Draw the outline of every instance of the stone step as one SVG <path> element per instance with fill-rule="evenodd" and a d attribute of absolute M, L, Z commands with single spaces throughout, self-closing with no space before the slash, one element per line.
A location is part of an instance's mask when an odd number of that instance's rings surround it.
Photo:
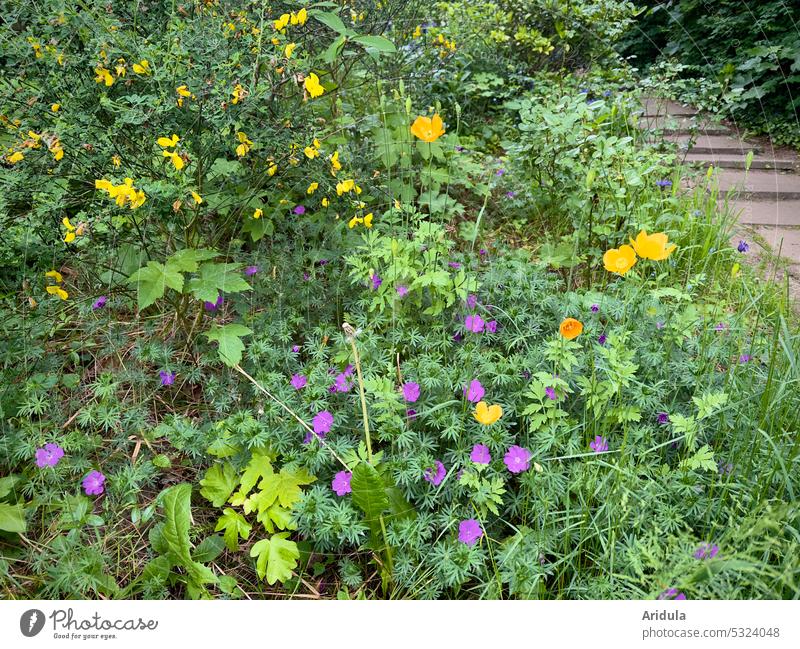
<path fill-rule="evenodd" d="M 723 135 L 701 135 L 694 138 L 694 143 L 690 150 L 692 153 L 703 154 L 738 155 L 745 156 L 750 150 L 757 154 L 761 152 L 761 148 L 757 144 L 745 142 L 737 138 Z M 673 135 L 665 138 L 665 141 L 677 144 L 679 151 L 685 151 L 689 148 L 690 137 Z"/>
<path fill-rule="evenodd" d="M 760 201 L 750 201 L 730 200 L 728 205 L 734 216 L 738 216 L 739 222 L 751 225 L 775 226 L 800 228 L 800 200 Z"/>
<path fill-rule="evenodd" d="M 651 117 L 668 115 L 681 116 L 689 116 L 696 115 L 698 111 L 690 106 L 685 105 L 675 101 L 658 98 L 641 98 L 643 115 Z"/>
<path fill-rule="evenodd" d="M 772 249 L 775 254 L 780 253 L 781 257 L 787 259 L 791 265 L 789 269 L 790 275 L 797 277 L 800 272 L 800 229 L 768 225 L 755 225 L 752 229 L 761 236 Z"/>
<path fill-rule="evenodd" d="M 705 167 L 711 165 L 721 168 L 736 169 L 746 169 L 746 155 L 730 155 L 711 153 L 696 153 L 694 148 L 684 158 L 686 163 L 698 164 Z M 750 169 L 773 169 L 800 172 L 800 159 L 777 159 L 764 155 L 755 155 L 751 162 Z"/>
<path fill-rule="evenodd" d="M 719 188 L 721 193 L 725 194 L 732 190 L 736 192 L 739 199 L 784 201 L 800 200 L 800 175 L 781 173 L 777 171 L 757 170 L 746 173 L 742 171 L 723 169 L 718 171 Z"/>
<path fill-rule="evenodd" d="M 695 133 L 709 135 L 727 135 L 731 134 L 731 130 L 727 127 L 719 124 L 714 124 L 706 118 L 700 116 L 694 117 L 681 117 L 670 116 L 666 117 L 644 117 L 640 118 L 638 124 L 641 129 L 656 131 L 664 135 L 690 135 Z"/>

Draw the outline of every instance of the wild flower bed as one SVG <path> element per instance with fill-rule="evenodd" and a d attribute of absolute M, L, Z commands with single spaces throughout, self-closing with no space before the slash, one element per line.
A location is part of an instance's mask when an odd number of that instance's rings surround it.
<path fill-rule="evenodd" d="M 3 232 L 3 434 L 0 440 L 0 575 L 4 597 L 181 597 L 654 598 L 797 597 L 798 334 L 779 287 L 759 283 L 742 263 L 748 245 L 730 246 L 727 217 L 711 192 L 682 193 L 672 160 L 639 146 L 627 76 L 608 64 L 582 77 L 550 74 L 552 52 L 575 36 L 513 31 L 513 10 L 501 32 L 525 34 L 526 57 L 488 56 L 501 36 L 461 41 L 483 15 L 446 7 L 449 20 L 432 25 L 407 4 L 377 9 L 204 2 L 172 11 L 158 3 L 74 12 L 55 3 L 18 9 L 11 32 L 3 35 L 3 157 L 0 204 Z M 606 27 L 613 34 L 628 3 L 617 3 Z M 423 63 L 434 75 L 405 74 Z M 474 80 L 454 93 L 453 79 Z"/>

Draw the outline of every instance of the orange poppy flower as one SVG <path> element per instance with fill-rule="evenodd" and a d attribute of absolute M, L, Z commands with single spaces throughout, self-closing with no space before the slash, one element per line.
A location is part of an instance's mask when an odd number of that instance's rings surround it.
<path fill-rule="evenodd" d="M 410 129 L 412 134 L 421 140 L 425 142 L 431 143 L 437 140 L 445 131 L 441 117 L 437 113 L 431 118 L 423 116 L 418 116 L 412 124 Z"/>
<path fill-rule="evenodd" d="M 561 335 L 568 340 L 572 340 L 581 334 L 583 330 L 583 324 L 578 320 L 574 318 L 565 318 L 560 325 L 559 331 Z"/>

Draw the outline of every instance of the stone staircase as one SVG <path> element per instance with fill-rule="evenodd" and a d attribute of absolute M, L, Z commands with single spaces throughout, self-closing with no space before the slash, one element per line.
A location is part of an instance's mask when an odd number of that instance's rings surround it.
<path fill-rule="evenodd" d="M 663 142 L 674 143 L 684 163 L 704 172 L 711 164 L 717 171 L 722 202 L 726 196 L 741 225 L 741 239 L 757 235 L 777 253 L 778 249 L 788 262 L 788 271 L 794 282 L 794 288 L 800 295 L 800 157 L 794 151 L 773 146 L 768 140 L 750 141 L 743 139 L 736 130 L 693 108 L 673 101 L 655 98 L 643 98 L 639 126 L 646 131 L 647 139 L 656 143 Z M 746 158 L 749 152 L 753 153 L 749 171 L 746 171 Z M 704 177 L 698 173 L 699 179 L 694 182 L 705 182 Z"/>

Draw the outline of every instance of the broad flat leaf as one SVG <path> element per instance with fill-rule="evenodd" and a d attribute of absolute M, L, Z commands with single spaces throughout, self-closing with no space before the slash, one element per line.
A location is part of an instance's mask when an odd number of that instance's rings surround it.
<path fill-rule="evenodd" d="M 276 528 L 280 530 L 290 529 L 291 530 L 296 529 L 296 525 L 292 524 L 292 511 L 288 509 L 281 507 L 278 503 L 274 503 L 273 505 L 258 513 L 257 518 L 258 522 L 262 523 L 267 531 L 271 533 L 275 532 Z"/>
<path fill-rule="evenodd" d="M 262 453 L 254 453 L 241 477 L 241 484 L 240 491 L 243 496 L 246 496 L 259 480 L 270 476 L 274 473 L 272 469 L 270 457 Z"/>
<path fill-rule="evenodd" d="M 273 535 L 270 539 L 264 539 L 256 543 L 251 549 L 250 557 L 258 557 L 256 564 L 257 573 L 260 579 L 266 578 L 268 584 L 272 585 L 279 581 L 284 582 L 292 576 L 292 569 L 296 567 L 300 553 L 295 542 L 287 540 L 289 533 L 285 532 Z"/>
<path fill-rule="evenodd" d="M 0 479 L 0 498 L 4 498 L 10 493 L 12 492 L 14 485 L 21 477 L 17 475 L 11 475 Z"/>
<path fill-rule="evenodd" d="M 309 13 L 312 17 L 340 34 L 344 35 L 348 30 L 347 28 L 339 16 L 333 13 L 313 11 Z"/>
<path fill-rule="evenodd" d="M 215 527 L 215 531 L 220 531 L 224 530 L 224 544 L 232 551 L 238 551 L 239 547 L 239 537 L 245 540 L 248 539 L 252 527 L 243 516 L 231 508 L 225 508 Z"/>
<path fill-rule="evenodd" d="M 161 529 L 161 536 L 168 549 L 167 553 L 175 564 L 187 566 L 192 563 L 190 542 L 189 538 L 191 485 L 187 483 L 182 483 L 167 489 L 163 498 L 165 520 Z"/>
<path fill-rule="evenodd" d="M 175 252 L 167 261 L 167 267 L 183 272 L 197 272 L 200 262 L 216 258 L 220 254 L 212 250 L 204 249 L 193 249 L 189 248 Z"/>
<path fill-rule="evenodd" d="M 365 514 L 367 524 L 372 528 L 377 524 L 381 515 L 389 508 L 389 501 L 384 484 L 377 470 L 369 464 L 362 462 L 354 468 L 351 480 L 352 500 Z"/>
<path fill-rule="evenodd" d="M 200 563 L 208 563 L 215 560 L 222 552 L 225 546 L 224 540 L 222 536 L 215 534 L 207 537 L 196 547 L 192 555 L 193 560 Z"/>
<path fill-rule="evenodd" d="M 252 330 L 242 325 L 233 323 L 220 327 L 216 325 L 209 331 L 205 334 L 209 341 L 216 341 L 218 344 L 218 352 L 221 360 L 227 365 L 232 367 L 238 364 L 242 358 L 242 353 L 245 347 L 240 338 L 252 334 Z"/>
<path fill-rule="evenodd" d="M 26 530 L 25 514 L 23 505 L 19 504 L 12 505 L 4 503 L 0 503 L 0 529 L 7 532 L 24 533 Z"/>
<path fill-rule="evenodd" d="M 395 45 L 388 39 L 384 37 L 375 35 L 365 35 L 355 37 L 351 40 L 360 44 L 366 48 L 374 49 L 382 53 L 392 53 L 396 52 Z"/>
<path fill-rule="evenodd" d="M 289 469 L 285 466 L 278 474 L 273 474 L 265 478 L 260 485 L 265 500 L 270 504 L 277 499 L 281 506 L 291 510 L 294 503 L 300 499 L 301 493 L 300 486 L 312 483 L 317 479 L 302 468 Z"/>
<path fill-rule="evenodd" d="M 343 35 L 336 38 L 320 56 L 320 59 L 324 62 L 329 64 L 332 63 L 341 51 L 347 38 Z"/>
<path fill-rule="evenodd" d="M 188 289 L 197 299 L 210 302 L 215 302 L 221 293 L 235 293 L 250 290 L 250 286 L 244 279 L 239 271 L 241 264 L 218 263 L 205 262 L 199 268 L 199 276 L 189 280 Z"/>
<path fill-rule="evenodd" d="M 220 507 L 225 504 L 238 483 L 238 477 L 232 465 L 226 462 L 224 465 L 216 465 L 208 469 L 204 477 L 200 482 L 201 487 L 200 493 L 212 503 L 216 507 Z"/>
<path fill-rule="evenodd" d="M 150 261 L 145 267 L 140 269 L 128 278 L 127 283 L 136 284 L 138 304 L 140 310 L 149 306 L 164 295 L 167 286 L 179 292 L 183 290 L 184 279 L 181 273 L 158 262 Z M 216 300 L 218 296 L 215 294 L 212 301 Z"/>

